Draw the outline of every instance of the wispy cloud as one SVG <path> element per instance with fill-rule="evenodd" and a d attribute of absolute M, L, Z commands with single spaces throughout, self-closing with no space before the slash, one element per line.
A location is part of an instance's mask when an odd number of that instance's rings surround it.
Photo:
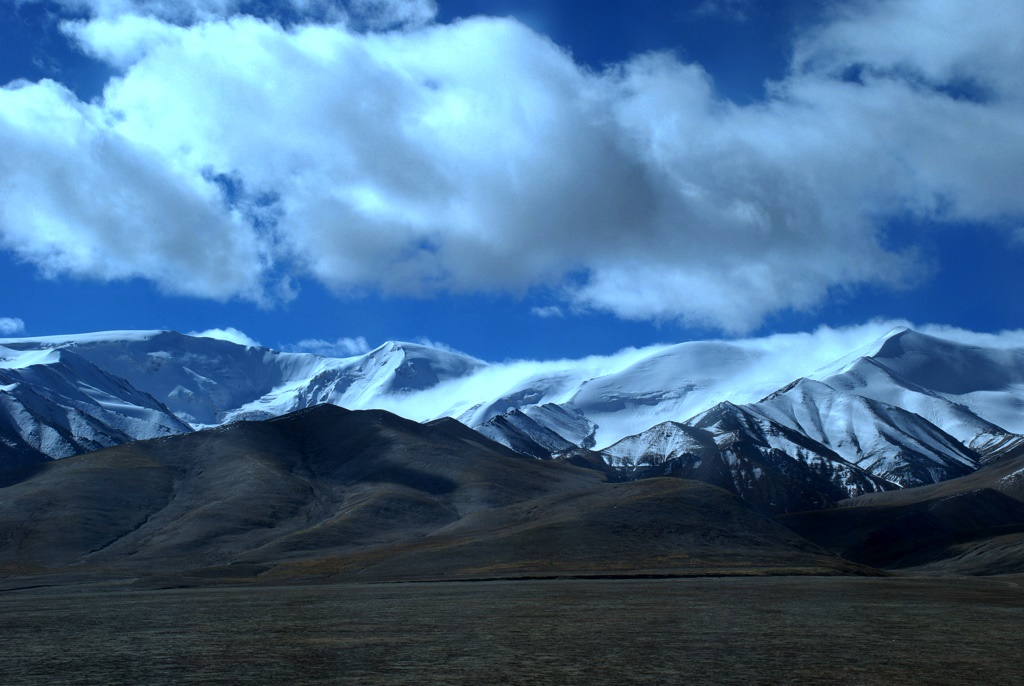
<path fill-rule="evenodd" d="M 477 359 L 473 356 L 450 345 L 443 342 L 430 339 L 426 337 L 417 337 L 414 342 L 424 346 L 470 358 Z"/>
<path fill-rule="evenodd" d="M 551 306 L 540 306 L 531 308 L 531 313 L 535 316 L 542 318 L 564 318 L 564 313 L 561 307 L 553 305 Z"/>
<path fill-rule="evenodd" d="M 255 340 L 243 332 L 233 327 L 215 328 L 199 332 L 191 332 L 187 335 L 193 336 L 216 339 L 230 342 L 251 347 L 260 347 L 260 343 Z"/>
<path fill-rule="evenodd" d="M 645 392 L 664 391 L 663 400 L 654 411 L 662 414 L 643 415 L 650 424 L 669 420 L 682 421 L 724 400 L 740 403 L 754 402 L 794 380 L 809 375 L 847 355 L 874 342 L 897 327 L 906 326 L 966 343 L 979 342 L 995 347 L 1024 347 L 1024 331 L 980 336 L 964 330 L 926 325 L 918 327 L 905 320 L 875 320 L 860 325 L 836 328 L 822 326 L 812 332 L 777 334 L 764 337 L 628 348 L 611 355 L 555 360 L 519 360 L 487 364 L 468 375 L 452 379 L 426 390 L 374 398 L 376 405 L 421 422 L 445 414 L 460 417 L 473 424 L 514 407 L 549 402 L 584 408 L 599 420 L 598 445 L 602 447 L 625 436 L 635 424 L 635 412 L 608 400 L 618 395 L 629 396 L 638 380 Z M 701 381 L 685 393 L 679 394 L 681 373 L 688 381 Z M 481 398 L 497 399 L 492 405 L 479 405 Z"/>
<path fill-rule="evenodd" d="M 306 339 L 290 346 L 286 346 L 286 350 L 293 352 L 306 352 L 328 357 L 349 357 L 359 355 L 368 352 L 371 348 L 366 339 L 360 336 L 355 338 L 347 337 L 338 338 L 333 341 L 329 341 L 321 339 Z"/>
<path fill-rule="evenodd" d="M 23 320 L 19 318 L 4 317 L 0 317 L 0 335 L 7 336 L 13 336 L 24 332 L 25 328 L 25 324 Z"/>
<path fill-rule="evenodd" d="M 1018 172 L 1024 165 L 1024 72 L 1019 67 L 1024 6 L 1016 0 L 958 3 L 901 0 L 845 5 L 797 38 L 789 76 L 771 86 L 767 100 L 742 107 L 719 97 L 703 68 L 663 53 L 641 55 L 598 72 L 579 66 L 568 52 L 514 20 L 478 17 L 447 25 L 435 23 L 433 2 L 368 1 L 339 6 L 349 18 L 361 6 L 395 31 L 357 30 L 353 21 L 284 24 L 231 14 L 232 1 L 195 0 L 188 21 L 173 22 L 162 4 L 95 0 L 96 17 L 64 26 L 85 50 L 123 70 L 97 101 L 85 103 L 54 81 L 12 84 L 0 90 L 0 242 L 48 275 L 70 274 L 101 279 L 148 278 L 168 292 L 269 304 L 294 294 L 292 278 L 314 278 L 344 297 L 368 290 L 411 295 L 558 287 L 567 307 L 601 309 L 629 319 L 676 320 L 742 334 L 778 310 L 819 308 L 831 291 L 869 283 L 897 289 L 926 274 L 914 251 L 882 239 L 888 217 L 988 224 L 1004 232 L 1007 220 L 1024 215 Z"/>

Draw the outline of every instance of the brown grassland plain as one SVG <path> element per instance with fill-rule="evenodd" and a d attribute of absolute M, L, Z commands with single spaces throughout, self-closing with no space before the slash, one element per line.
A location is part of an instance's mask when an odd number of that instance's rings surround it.
<path fill-rule="evenodd" d="M 473 582 L 252 586 L 154 590 L 77 587 L 13 590 L 0 593 L 0 682 L 9 686 L 21 684 L 648 684 L 1023 684 L 1024 578 L 932 577 L 758 577 L 594 580 L 578 579 Z"/>

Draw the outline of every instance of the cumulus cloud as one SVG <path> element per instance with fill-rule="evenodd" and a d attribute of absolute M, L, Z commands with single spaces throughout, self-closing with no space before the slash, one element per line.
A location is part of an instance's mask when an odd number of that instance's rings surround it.
<path fill-rule="evenodd" d="M 51 275 L 67 273 L 104 279 L 149 278 L 168 292 L 271 303 L 294 294 L 290 277 L 313 277 L 343 297 L 368 291 L 411 295 L 556 287 L 572 308 L 591 308 L 634 319 L 676 320 L 742 334 L 777 310 L 818 308 L 833 291 L 869 283 L 896 288 L 915 284 L 929 273 L 912 249 L 897 250 L 885 232 L 891 216 L 1018 226 L 1024 205 L 1017 183 L 1024 156 L 1023 5 L 1014 0 L 973 4 L 899 0 L 845 5 L 796 40 L 791 71 L 763 102 L 740 106 L 718 97 L 708 73 L 669 54 L 645 54 L 598 72 L 579 66 L 567 51 L 512 19 L 477 17 L 446 25 L 434 22 L 436 7 L 430 1 L 366 0 L 346 4 L 347 17 L 361 11 L 367 31 L 349 22 L 288 25 L 230 13 L 236 5 L 199 0 L 191 5 L 211 13 L 177 25 L 162 12 L 107 9 L 65 27 L 84 49 L 123 70 L 96 103 L 82 103 L 57 83 L 13 84 L 0 91 L 0 195 L 0 244 Z M 96 8 L 114 6 L 114 0 L 90 0 Z"/>
<path fill-rule="evenodd" d="M 47 276 L 65 273 L 107 280 L 125 279 L 139 276 L 151 279 L 168 292 L 222 299 L 241 294 L 258 301 L 263 298 L 263 272 L 270 258 L 251 228 L 235 214 L 223 211 L 217 189 L 206 181 L 174 169 L 162 155 L 118 133 L 110 121 L 111 113 L 100 106 L 80 103 L 66 88 L 50 80 L 35 84 L 19 84 L 0 89 L 0 146 L 5 152 L 0 161 L 0 189 L 5 200 L 0 209 L 0 244 L 36 264 Z"/>
<path fill-rule="evenodd" d="M 371 348 L 366 339 L 360 336 L 355 338 L 344 337 L 331 341 L 320 339 L 305 339 L 286 348 L 289 352 L 306 352 L 328 357 L 351 357 L 368 352 Z"/>
<path fill-rule="evenodd" d="M 216 328 L 210 329 L 200 332 L 190 332 L 188 335 L 192 336 L 210 338 L 230 342 L 249 347 L 261 347 L 259 343 L 252 338 L 241 331 L 232 327 L 225 328 Z"/>
<path fill-rule="evenodd" d="M 4 317 L 0 317 L 0 335 L 7 336 L 13 336 L 24 332 L 25 328 L 25 324 L 23 320 L 19 318 Z"/>

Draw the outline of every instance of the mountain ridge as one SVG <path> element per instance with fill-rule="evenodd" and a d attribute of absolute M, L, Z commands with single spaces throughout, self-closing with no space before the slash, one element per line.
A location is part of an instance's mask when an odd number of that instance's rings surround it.
<path fill-rule="evenodd" d="M 1009 415 L 1023 430 L 1024 410 L 1024 349 L 981 347 L 933 337 L 902 327 L 825 363 L 779 357 L 760 341 L 692 342 L 624 352 L 617 356 L 551 363 L 490 364 L 464 354 L 420 344 L 389 341 L 363 354 L 342 358 L 288 352 L 165 331 L 121 331 L 0 341 L 0 463 L 16 466 L 136 440 L 247 420 L 268 419 L 324 403 L 356 409 L 387 409 L 420 422 L 454 416 L 499 443 L 535 457 L 601 461 L 627 479 L 665 469 L 677 473 L 708 473 L 710 461 L 720 465 L 709 479 L 766 506 L 790 510 L 778 493 L 785 474 L 798 475 L 823 504 L 877 490 L 922 485 L 961 476 L 1024 445 L 1024 438 L 989 418 Z M 762 478 L 772 484 L 777 502 L 741 484 Z M 732 428 L 702 424 L 712 409 Z M 62 366 L 62 359 L 75 360 L 78 367 Z M 684 439 L 684 425 L 697 432 Z"/>

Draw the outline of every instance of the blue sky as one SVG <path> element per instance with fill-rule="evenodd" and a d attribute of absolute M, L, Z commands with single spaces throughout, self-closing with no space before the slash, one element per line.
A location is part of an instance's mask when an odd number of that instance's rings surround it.
<path fill-rule="evenodd" d="M 574 357 L 660 342 L 850 326 L 880 317 L 987 331 L 1022 328 L 1024 243 L 1024 9 L 1019 2 L 939 3 L 911 0 L 817 4 L 780 0 L 573 3 L 518 0 L 296 0 L 278 3 L 231 0 L 69 0 L 0 2 L 0 180 L 0 327 L 5 334 L 38 335 L 121 328 L 239 329 L 267 346 L 294 347 L 305 341 L 436 340 L 486 359 Z"/>

